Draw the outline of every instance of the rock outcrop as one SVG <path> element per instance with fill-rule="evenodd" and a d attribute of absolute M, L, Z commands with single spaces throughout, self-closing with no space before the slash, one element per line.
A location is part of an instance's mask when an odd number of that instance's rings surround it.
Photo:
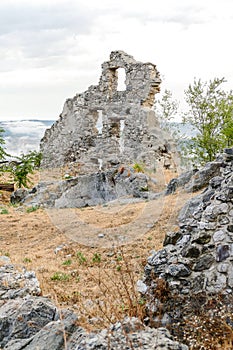
<path fill-rule="evenodd" d="M 131 56 L 122 51 L 113 51 L 110 55 L 110 61 L 102 63 L 102 72 L 98 86 L 90 86 L 87 91 L 78 94 L 73 98 L 67 100 L 59 119 L 51 128 L 46 131 L 41 143 L 41 150 L 43 155 L 42 166 L 46 168 L 53 168 L 74 162 L 78 162 L 83 173 L 94 172 L 100 169 L 105 170 L 117 163 L 128 164 L 135 162 L 142 162 L 147 166 L 152 168 L 159 159 L 171 158 L 175 153 L 174 143 L 169 135 L 160 129 L 155 113 L 152 108 L 155 94 L 160 91 L 160 76 L 154 64 L 138 62 Z M 123 91 L 118 85 L 118 73 L 121 68 L 125 71 L 125 87 Z"/>
<path fill-rule="evenodd" d="M 169 183 L 167 187 L 166 194 L 168 195 L 175 192 L 177 188 L 181 187 L 185 189 L 185 191 L 190 192 L 195 192 L 200 190 L 208 186 L 209 182 L 212 178 L 220 175 L 220 170 L 223 165 L 224 167 L 224 157 L 220 156 L 215 161 L 206 163 L 200 170 L 196 169 L 183 173 L 177 178 L 172 179 Z M 227 157 L 227 155 L 224 156 Z"/>
<path fill-rule="evenodd" d="M 48 299 L 39 295 L 40 291 L 38 286 L 38 282 L 33 272 L 24 271 L 20 272 L 13 267 L 7 257 L 0 257 L 3 262 L 7 262 L 7 265 L 0 267 L 0 348 L 8 350 L 60 350 L 64 349 L 71 350 L 90 350 L 127 349 L 138 348 L 147 350 L 154 349 L 187 350 L 188 347 L 173 340 L 169 332 L 165 328 L 153 329 L 145 326 L 137 318 L 126 318 L 123 322 L 119 322 L 113 325 L 108 329 L 97 332 L 88 333 L 82 328 L 78 326 L 78 318 L 72 311 L 66 310 L 60 310 Z"/>
<path fill-rule="evenodd" d="M 142 173 L 135 172 L 133 168 L 127 168 L 123 167 L 119 168 L 114 167 L 106 172 L 100 172 L 74 177 L 67 180 L 41 182 L 30 191 L 24 190 L 23 195 L 21 189 L 14 192 L 11 197 L 11 202 L 16 203 L 17 201 L 29 206 L 40 206 L 46 208 L 76 208 L 80 207 L 93 206 L 111 201 L 124 196 L 130 196 L 142 198 L 146 198 L 148 189 L 148 177 Z"/>
<path fill-rule="evenodd" d="M 169 299 L 174 301 L 176 297 L 182 298 L 184 304 L 192 297 L 197 299 L 198 295 L 217 298 L 221 295 L 229 304 L 229 298 L 232 297 L 233 289 L 233 174 L 233 149 L 227 149 L 224 155 L 218 158 L 218 162 L 214 162 L 206 167 L 206 169 L 217 169 L 218 175 L 213 177 L 209 182 L 209 186 L 199 195 L 190 200 L 180 212 L 179 221 L 179 230 L 175 232 L 169 232 L 165 237 L 163 249 L 152 254 L 149 258 L 145 270 L 146 282 L 148 294 L 155 292 L 158 287 L 158 283 L 164 281 Z M 200 185 L 200 176 L 197 176 L 195 187 Z M 154 305 L 160 301 L 154 297 L 151 303 Z M 172 313 L 170 309 L 170 316 L 175 314 L 175 306 Z M 207 172 L 203 169 L 202 174 L 206 176 Z"/>

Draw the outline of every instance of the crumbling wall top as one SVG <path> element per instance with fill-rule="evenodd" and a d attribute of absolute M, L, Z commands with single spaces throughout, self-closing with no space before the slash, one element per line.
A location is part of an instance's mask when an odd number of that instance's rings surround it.
<path fill-rule="evenodd" d="M 129 55 L 123 51 L 112 51 L 110 55 L 110 60 L 103 63 L 102 66 L 102 72 L 97 90 L 104 94 L 105 101 L 121 102 L 138 103 L 147 107 L 152 107 L 154 103 L 154 97 L 156 93 L 160 92 L 160 87 L 161 81 L 159 73 L 156 68 L 156 65 L 149 63 L 143 63 L 134 59 L 133 56 Z M 118 89 L 118 75 L 119 69 L 124 69 L 125 73 L 125 90 Z"/>

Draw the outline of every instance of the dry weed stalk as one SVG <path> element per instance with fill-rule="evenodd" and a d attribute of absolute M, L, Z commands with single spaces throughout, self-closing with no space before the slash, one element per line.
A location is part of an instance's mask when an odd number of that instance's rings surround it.
<path fill-rule="evenodd" d="M 59 305 L 57 298 L 57 296 L 58 295 L 54 294 L 54 299 L 56 302 L 57 309 L 59 310 L 59 317 L 61 322 L 62 328 L 63 337 L 64 341 L 64 350 L 68 350 L 67 343 L 67 337 L 63 321 L 63 318 L 60 306 Z"/>
<path fill-rule="evenodd" d="M 92 302 L 91 310 L 85 306 L 85 301 L 83 302 L 85 310 L 90 312 L 96 307 L 97 315 L 100 311 L 103 319 L 103 326 L 106 326 L 106 320 L 108 324 L 123 320 L 127 316 L 131 317 L 135 316 L 142 320 L 145 314 L 144 308 L 145 310 L 144 302 L 140 296 L 136 288 L 137 276 L 135 276 L 133 268 L 124 253 L 123 248 L 121 248 L 115 253 L 115 257 L 120 256 L 121 259 L 115 267 L 116 271 L 114 278 L 112 273 L 105 270 L 100 272 L 100 265 L 98 269 L 98 274 L 94 274 L 87 266 L 87 272 L 94 283 L 97 288 L 98 286 L 98 298 L 93 301 L 92 296 L 88 296 Z"/>

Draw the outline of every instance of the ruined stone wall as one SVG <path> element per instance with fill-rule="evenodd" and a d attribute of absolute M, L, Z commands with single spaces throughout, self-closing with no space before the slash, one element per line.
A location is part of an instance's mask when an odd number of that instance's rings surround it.
<path fill-rule="evenodd" d="M 217 161 L 219 165 L 219 175 L 212 177 L 207 188 L 203 193 L 189 201 L 182 210 L 179 217 L 179 231 L 167 233 L 164 243 L 163 249 L 153 254 L 149 258 L 145 270 L 148 285 L 151 287 L 157 278 L 161 278 L 167 281 L 171 292 L 178 295 L 188 296 L 200 293 L 205 293 L 209 295 L 216 295 L 219 293 L 232 296 L 233 288 L 233 267 L 232 263 L 233 259 L 233 149 L 226 149 L 224 154 L 218 157 Z M 206 169 L 212 169 L 207 163 Z"/>
<path fill-rule="evenodd" d="M 110 61 L 102 63 L 102 73 L 98 85 L 89 87 L 84 93 L 77 94 L 74 98 L 66 100 L 60 119 L 46 132 L 41 142 L 41 150 L 43 154 L 43 167 L 53 167 L 62 166 L 71 162 L 78 162 L 88 170 L 95 170 L 107 168 L 114 164 L 128 162 L 140 162 L 153 166 L 156 159 L 163 154 L 167 155 L 173 152 L 174 146 L 168 135 L 160 129 L 155 114 L 152 109 L 155 94 L 159 92 L 161 80 L 155 65 L 151 63 L 141 63 L 122 51 L 113 51 L 110 56 Z M 118 68 L 125 69 L 125 91 L 120 91 L 118 85 Z"/>

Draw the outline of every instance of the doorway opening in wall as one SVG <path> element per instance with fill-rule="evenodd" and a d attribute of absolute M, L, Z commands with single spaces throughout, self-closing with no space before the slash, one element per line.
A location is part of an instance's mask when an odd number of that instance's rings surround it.
<path fill-rule="evenodd" d="M 117 71 L 117 78 L 118 76 L 117 83 L 117 91 L 125 91 L 126 89 L 126 82 L 125 84 L 126 78 L 126 73 L 124 68 L 118 68 Z"/>

